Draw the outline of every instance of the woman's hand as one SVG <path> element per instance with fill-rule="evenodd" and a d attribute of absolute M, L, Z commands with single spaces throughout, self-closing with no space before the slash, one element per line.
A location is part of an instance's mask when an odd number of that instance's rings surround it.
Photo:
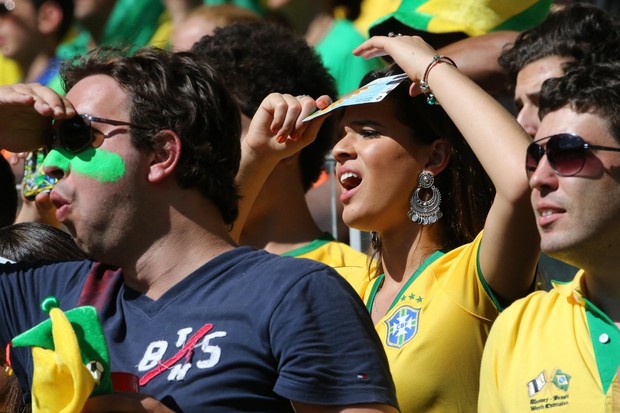
<path fill-rule="evenodd" d="M 392 37 L 382 36 L 374 36 L 361 44 L 352 51 L 354 55 L 363 57 L 368 59 L 370 58 L 389 55 L 408 75 L 411 80 L 416 83 L 422 80 L 427 67 L 432 61 L 437 52 L 419 36 L 405 36 L 397 35 Z"/>
<path fill-rule="evenodd" d="M 230 230 L 230 235 L 234 240 L 238 241 L 247 217 L 258 194 L 269 176 L 278 163 L 283 159 L 294 155 L 314 140 L 325 119 L 325 115 L 304 123 L 303 120 L 317 109 L 322 109 L 330 105 L 332 101 L 328 96 L 322 96 L 316 100 L 308 96 L 294 96 L 285 94 L 273 93 L 264 99 L 253 118 L 247 133 L 241 142 L 242 152 L 240 166 L 236 179 L 241 197 L 239 204 L 239 215 L 234 225 Z"/>
<path fill-rule="evenodd" d="M 276 161 L 295 154 L 314 140 L 325 118 L 323 117 L 304 123 L 303 119 L 318 109 L 326 108 L 332 102 L 328 96 L 321 96 L 316 100 L 308 96 L 300 96 L 296 97 L 286 94 L 272 93 L 264 99 L 253 118 L 248 131 L 242 142 L 242 147 L 245 155 L 258 156 L 262 159 L 268 158 Z"/>

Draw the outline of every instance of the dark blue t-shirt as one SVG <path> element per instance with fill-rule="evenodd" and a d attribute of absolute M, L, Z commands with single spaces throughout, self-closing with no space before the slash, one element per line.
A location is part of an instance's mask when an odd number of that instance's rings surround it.
<path fill-rule="evenodd" d="M 342 278 L 330 268 L 314 261 L 278 256 L 245 247 L 241 247 L 213 259 L 178 283 L 156 301 L 124 285 L 120 271 L 92 262 L 66 263 L 29 268 L 19 265 L 0 265 L 0 291 L 0 340 L 2 344 L 48 317 L 39 308 L 42 299 L 51 295 L 57 296 L 64 311 L 85 304 L 97 306 L 109 346 L 112 370 L 130 372 L 140 377 L 142 393 L 153 395 L 175 411 L 260 412 L 292 412 L 289 400 L 315 404 L 342 405 L 361 403 L 384 403 L 396 405 L 395 392 L 383 350 L 369 316 L 356 294 Z M 28 389 L 32 370 L 30 352 L 14 350 L 11 359 L 22 384 Z"/>

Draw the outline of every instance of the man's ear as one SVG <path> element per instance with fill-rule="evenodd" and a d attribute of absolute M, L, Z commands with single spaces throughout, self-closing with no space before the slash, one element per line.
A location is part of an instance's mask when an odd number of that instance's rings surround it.
<path fill-rule="evenodd" d="M 435 177 L 446 168 L 450 162 L 452 150 L 451 149 L 451 145 L 444 139 L 436 139 L 432 144 L 433 149 L 424 168 L 424 170 L 431 172 Z"/>
<path fill-rule="evenodd" d="M 61 6 L 54 1 L 45 1 L 40 7 L 38 11 L 38 30 L 42 33 L 48 35 L 55 36 L 63 21 L 63 12 Z"/>
<path fill-rule="evenodd" d="M 180 139 L 176 133 L 170 130 L 162 130 L 154 137 L 155 141 L 151 156 L 148 175 L 148 180 L 153 183 L 161 182 L 167 177 L 174 173 L 180 157 L 182 147 Z"/>

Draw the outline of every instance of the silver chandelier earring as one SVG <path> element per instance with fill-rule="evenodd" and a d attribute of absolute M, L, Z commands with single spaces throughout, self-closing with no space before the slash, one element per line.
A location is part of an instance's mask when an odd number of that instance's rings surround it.
<path fill-rule="evenodd" d="M 422 171 L 418 178 L 418 186 L 413 193 L 410 200 L 410 208 L 407 214 L 410 219 L 414 222 L 423 225 L 433 224 L 439 220 L 443 214 L 439 208 L 441 201 L 441 195 L 439 191 L 434 185 L 434 177 L 429 171 Z M 423 200 L 420 193 L 426 193 L 430 190 L 431 192 L 430 197 L 426 196 Z"/>

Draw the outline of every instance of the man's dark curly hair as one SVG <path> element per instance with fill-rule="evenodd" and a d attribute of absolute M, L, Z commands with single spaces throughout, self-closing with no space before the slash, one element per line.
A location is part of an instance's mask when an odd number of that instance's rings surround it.
<path fill-rule="evenodd" d="M 567 106 L 577 113 L 590 113 L 598 115 L 607 121 L 609 130 L 620 144 L 620 62 L 616 62 L 596 63 L 589 65 L 571 67 L 563 77 L 549 79 L 544 82 L 541 89 L 539 101 L 539 115 L 542 120 L 549 113 Z"/>
<path fill-rule="evenodd" d="M 175 53 L 148 47 L 128 56 L 126 49 L 101 48 L 65 63 L 60 71 L 67 91 L 85 77 L 99 74 L 110 76 L 127 92 L 129 99 L 129 122 L 147 127 L 151 130 L 129 128 L 134 146 L 143 150 L 154 150 L 157 144 L 157 132 L 164 130 L 172 130 L 179 136 L 182 146 L 180 159 L 176 168 L 176 177 L 181 187 L 199 189 L 204 196 L 214 202 L 219 209 L 226 224 L 232 224 L 238 215 L 238 192 L 235 181 L 240 161 L 240 139 L 241 129 L 239 109 L 214 69 L 198 59 L 191 53 Z"/>
<path fill-rule="evenodd" d="M 531 63 L 549 56 L 567 57 L 569 61 L 580 62 L 585 59 L 601 61 L 620 57 L 620 20 L 613 15 L 593 5 L 581 3 L 573 3 L 560 10 L 550 13 L 540 25 L 519 34 L 512 46 L 504 49 L 498 61 L 508 76 L 512 87 L 516 82 L 517 75 L 522 68 Z"/>
<path fill-rule="evenodd" d="M 288 29 L 264 22 L 238 23 L 216 29 L 213 35 L 204 37 L 193 46 L 191 51 L 197 55 L 217 70 L 232 93 L 244 115 L 251 118 L 267 95 L 274 92 L 285 93 L 293 95 L 307 95 L 316 98 L 322 95 L 337 96 L 335 81 L 324 66 L 319 56 L 303 39 Z M 315 141 L 302 150 L 299 159 L 303 188 L 307 191 L 320 175 L 326 155 L 333 145 L 334 121 L 328 118 L 319 132 Z"/>

